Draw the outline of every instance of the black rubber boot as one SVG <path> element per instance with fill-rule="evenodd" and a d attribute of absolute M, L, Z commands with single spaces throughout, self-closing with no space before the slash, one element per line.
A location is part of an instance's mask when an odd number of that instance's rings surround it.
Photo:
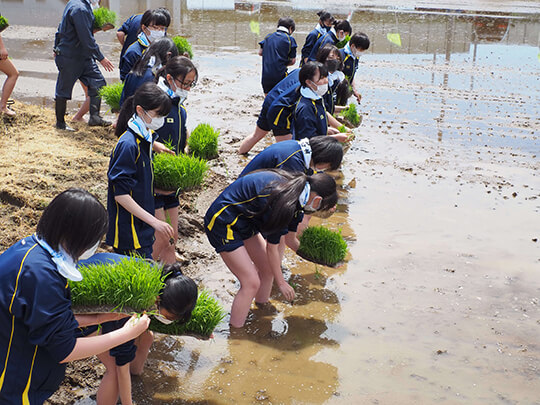
<path fill-rule="evenodd" d="M 97 96 L 90 98 L 90 108 L 89 106 L 90 117 L 88 121 L 88 126 L 110 126 L 111 122 L 105 120 L 99 115 L 101 103 L 101 98 Z"/>
<path fill-rule="evenodd" d="M 74 131 L 74 129 L 68 126 L 65 121 L 65 116 L 67 105 L 67 99 L 58 97 L 55 100 L 56 125 L 56 128 L 59 129 L 69 131 Z"/>

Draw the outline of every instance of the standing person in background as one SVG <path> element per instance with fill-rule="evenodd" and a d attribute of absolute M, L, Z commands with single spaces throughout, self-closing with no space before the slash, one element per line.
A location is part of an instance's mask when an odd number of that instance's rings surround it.
<path fill-rule="evenodd" d="M 311 61 L 315 61 L 320 48 L 329 43 L 333 45 L 337 45 L 341 41 L 345 39 L 347 35 L 351 35 L 352 31 L 352 28 L 348 20 L 337 20 L 333 22 L 333 27 L 324 35 L 319 38 L 314 45 L 308 58 Z"/>
<path fill-rule="evenodd" d="M 187 117 L 187 111 L 183 104 L 187 98 L 190 89 L 196 85 L 198 78 L 198 71 L 190 59 L 184 56 L 177 56 L 170 59 L 167 63 L 157 74 L 157 84 L 170 98 L 172 106 L 163 126 L 156 131 L 156 140 L 165 144 L 171 145 L 177 155 L 183 153 L 188 139 L 188 132 L 186 127 Z M 155 217 L 163 221 L 168 217 L 174 232 L 172 239 L 166 239 L 163 234 L 156 234 L 155 242 L 153 248 L 153 258 L 167 264 L 176 263 L 176 242 L 178 238 L 178 215 L 179 197 L 173 194 L 169 195 L 155 194 L 154 198 L 155 206 Z"/>
<path fill-rule="evenodd" d="M 351 38 L 344 48 L 340 50 L 343 61 L 343 72 L 346 78 L 352 86 L 354 96 L 356 97 L 359 103 L 361 99 L 361 94 L 357 91 L 354 79 L 355 74 L 358 67 L 359 58 L 363 52 L 367 50 L 370 45 L 370 41 L 366 34 L 362 33 L 355 33 Z"/>
<path fill-rule="evenodd" d="M 10 96 L 14 88 L 19 75 L 18 71 L 13 64 L 8 58 L 8 52 L 0 34 L 0 69 L 7 77 L 2 88 L 2 95 L 0 101 L 0 113 L 12 118 L 16 113 L 8 107 L 7 103 Z"/>
<path fill-rule="evenodd" d="M 67 101 L 71 99 L 74 84 L 79 80 L 88 88 L 88 95 L 90 99 L 90 116 L 88 126 L 107 126 L 111 124 L 99 115 L 101 103 L 101 99 L 98 94 L 99 89 L 107 84 L 94 59 L 98 60 L 107 71 L 112 71 L 114 66 L 101 52 L 94 38 L 93 31 L 94 18 L 93 9 L 99 8 L 99 0 L 70 0 L 65 7 L 63 17 L 56 33 L 54 51 L 56 65 L 59 71 L 56 86 L 55 96 L 56 128 L 59 129 L 73 131 L 65 122 L 65 117 Z"/>
<path fill-rule="evenodd" d="M 148 10 L 142 15 L 140 30 L 136 41 L 132 44 L 129 47 L 121 58 L 119 67 L 120 71 L 120 78 L 123 82 L 126 76 L 141 57 L 151 43 L 157 39 L 164 37 L 171 20 L 170 15 L 166 9 L 158 9 L 154 10 Z"/>
<path fill-rule="evenodd" d="M 296 51 L 297 45 L 295 39 L 291 36 L 295 29 L 295 21 L 290 17 L 282 17 L 278 22 L 278 27 L 276 32 L 268 35 L 258 44 L 260 45 L 259 54 L 262 58 L 262 76 L 261 81 L 265 97 L 274 86 L 287 76 L 287 67 L 295 64 L 296 60 Z"/>
<path fill-rule="evenodd" d="M 322 10 L 317 13 L 319 17 L 319 21 L 316 27 L 307 35 L 304 46 L 302 47 L 301 54 L 301 60 L 300 64 L 301 66 L 308 61 L 308 58 L 311 52 L 313 47 L 318 39 L 329 31 L 332 25 L 335 20 L 331 13 Z"/>
<path fill-rule="evenodd" d="M 36 233 L 21 240 L 12 246 L 0 256 L 0 354 L 0 403 L 12 405 L 40 405 L 57 390 L 65 375 L 65 363 L 99 354 L 140 335 L 148 328 L 149 320 L 147 315 L 133 317 L 120 329 L 106 336 L 77 337 L 75 331 L 79 327 L 94 325 L 120 318 L 115 314 L 92 314 L 74 315 L 71 308 L 71 298 L 68 280 L 79 281 L 83 278 L 75 265 L 79 259 L 91 256 L 98 246 L 107 229 L 107 212 L 95 196 L 82 189 L 70 189 L 56 196 L 45 209 L 37 225 Z"/>

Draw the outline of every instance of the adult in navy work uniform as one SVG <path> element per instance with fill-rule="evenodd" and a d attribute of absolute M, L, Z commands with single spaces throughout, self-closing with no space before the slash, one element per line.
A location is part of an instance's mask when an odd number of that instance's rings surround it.
<path fill-rule="evenodd" d="M 287 76 L 287 67 L 293 65 L 296 61 L 296 51 L 297 45 L 295 39 L 291 36 L 295 29 L 295 25 L 294 20 L 290 17 L 282 17 L 278 22 L 278 27 L 276 32 L 268 35 L 259 43 L 260 47 L 259 53 L 262 57 L 262 76 L 261 81 L 264 94 L 267 95 L 274 86 Z"/>
<path fill-rule="evenodd" d="M 280 170 L 252 172 L 238 179 L 226 188 L 210 206 L 204 218 L 205 230 L 210 243 L 220 255 L 227 266 L 240 281 L 240 288 L 232 304 L 230 322 L 231 327 L 243 327 L 254 297 L 257 303 L 264 304 L 268 302 L 274 279 L 285 299 L 292 300 L 295 296 L 294 290 L 284 279 L 281 269 L 281 258 L 279 247 L 281 236 L 289 234 L 291 222 L 299 223 L 294 214 L 303 209 L 324 210 L 332 208 L 337 202 L 336 182 L 330 176 L 320 173 L 309 176 L 299 173 L 293 174 Z M 295 251 L 299 246 L 288 245 Z M 268 245 L 265 241 L 261 233 L 265 234 Z"/>
<path fill-rule="evenodd" d="M 101 353 L 138 336 L 147 329 L 149 322 L 147 315 L 132 318 L 123 328 L 108 336 L 76 337 L 76 328 L 118 319 L 118 315 L 110 314 L 74 316 L 71 307 L 70 291 L 67 280 L 80 281 L 82 277 L 75 264 L 78 259 L 90 256 L 96 249 L 107 228 L 107 213 L 96 197 L 81 189 L 70 189 L 56 196 L 45 209 L 37 226 L 36 234 L 21 240 L 0 255 L 0 358 L 0 405 L 39 405 L 55 392 L 64 378 L 65 363 Z"/>
<path fill-rule="evenodd" d="M 129 46 L 120 60 L 119 68 L 120 72 L 120 78 L 123 82 L 127 75 L 138 61 L 149 46 L 154 41 L 165 36 L 168 27 L 170 23 L 170 15 L 162 10 L 164 9 L 157 9 L 155 10 L 148 10 L 142 15 L 140 30 L 136 41 Z"/>
<path fill-rule="evenodd" d="M 171 104 L 169 97 L 154 83 L 146 82 L 133 95 L 125 101 L 119 115 L 115 132 L 119 139 L 111 155 L 108 172 L 108 193 L 107 204 L 110 226 L 106 238 L 106 243 L 114 248 L 116 253 L 128 255 L 135 253 L 145 258 L 152 259 L 152 247 L 154 240 L 154 232 L 162 232 L 168 240 L 173 237 L 173 230 L 170 225 L 154 216 L 154 197 L 151 152 L 158 152 L 174 153 L 160 143 L 155 141 L 153 132 L 163 125 L 164 117 L 170 112 Z"/>
<path fill-rule="evenodd" d="M 308 58 L 316 42 L 321 36 L 325 35 L 332 26 L 332 24 L 335 20 L 331 13 L 322 10 L 317 13 L 319 17 L 319 21 L 317 25 L 306 37 L 306 39 L 301 51 L 301 60 L 300 64 L 301 66 L 309 60 Z"/>
<path fill-rule="evenodd" d="M 55 96 L 56 128 L 66 130 L 73 130 L 65 124 L 67 100 L 71 99 L 73 87 L 76 81 L 80 80 L 88 89 L 88 95 L 90 99 L 90 117 L 88 122 L 89 126 L 105 126 L 111 124 L 99 116 L 101 99 L 98 95 L 98 90 L 106 84 L 105 79 L 93 59 L 97 59 L 107 71 L 113 71 L 113 65 L 101 52 L 94 38 L 93 31 L 94 17 L 92 9 L 98 7 L 100 0 L 70 0 L 65 7 L 62 19 L 56 34 L 54 50 L 55 54 L 55 62 L 59 71 L 56 86 Z"/>
<path fill-rule="evenodd" d="M 177 56 L 170 59 L 165 66 L 157 73 L 158 86 L 170 97 L 172 106 L 163 126 L 156 131 L 157 140 L 163 143 L 172 145 L 176 154 L 184 153 L 188 135 L 186 126 L 187 112 L 183 103 L 187 98 L 190 89 L 196 85 L 198 78 L 198 72 L 190 59 L 184 56 Z M 164 263 L 171 264 L 176 262 L 176 253 L 175 248 L 178 237 L 178 211 L 179 201 L 178 196 L 155 194 L 155 217 L 165 222 L 168 216 L 174 232 L 173 239 L 166 239 L 157 233 L 153 249 L 153 258 Z"/>
<path fill-rule="evenodd" d="M 294 140 L 283 141 L 269 146 L 262 151 L 248 163 L 239 176 L 243 176 L 256 170 L 273 168 L 280 169 L 290 172 L 298 172 L 307 174 L 311 174 L 315 171 L 333 170 L 337 170 L 341 163 L 343 156 L 343 148 L 340 142 L 336 138 L 325 136 L 317 136 L 312 138 L 298 141 Z"/>
<path fill-rule="evenodd" d="M 347 35 L 351 35 L 352 31 L 352 28 L 350 24 L 347 20 L 336 20 L 332 28 L 324 35 L 319 38 L 314 45 L 308 58 L 311 61 L 315 61 L 320 48 L 329 43 L 335 45 L 341 41 L 343 41 Z"/>
<path fill-rule="evenodd" d="M 368 49 L 370 45 L 370 41 L 366 34 L 362 33 L 355 33 L 346 45 L 340 51 L 343 62 L 343 72 L 346 78 L 353 88 L 353 93 L 359 103 L 362 97 L 356 88 L 354 80 L 355 74 L 358 67 L 359 58 L 364 51 Z"/>

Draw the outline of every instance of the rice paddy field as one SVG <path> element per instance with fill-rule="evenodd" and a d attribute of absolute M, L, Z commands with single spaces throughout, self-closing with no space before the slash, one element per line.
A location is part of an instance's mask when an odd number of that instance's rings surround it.
<path fill-rule="evenodd" d="M 247 157 L 235 154 L 241 140 L 253 130 L 263 99 L 257 43 L 274 29 L 279 16 L 290 15 L 296 20 L 295 37 L 300 46 L 317 21 L 316 11 L 325 6 L 341 19 L 351 14 L 352 27 L 369 35 L 372 47 L 362 56 L 357 74 L 362 101 L 355 106 L 362 119 L 337 177 L 340 186 L 337 212 L 329 218 L 313 218 L 311 225 L 322 225 L 343 235 L 349 249 L 344 263 L 334 268 L 312 263 L 286 251 L 284 273 L 298 295 L 293 303 L 283 301 L 277 290 L 272 297 L 272 307 L 254 308 L 244 329 L 230 332 L 226 317 L 209 340 L 158 335 L 143 375 L 132 380 L 136 404 L 540 404 L 540 280 L 539 205 L 540 101 L 540 8 L 535 1 L 408 1 L 390 4 L 380 1 L 240 1 L 194 0 L 141 2 L 102 0 L 101 4 L 116 13 L 118 22 L 149 7 L 167 6 L 173 15 L 169 34 L 183 36 L 190 42 L 200 80 L 187 97 L 188 130 L 206 122 L 218 131 L 218 157 L 208 161 L 208 171 L 202 189 L 182 193 L 177 248 L 187 273 L 219 300 L 228 312 L 238 284 L 205 239 L 201 220 L 208 206 L 224 187 L 235 179 L 250 158 L 273 140 L 270 136 Z M 110 130 L 77 124 L 78 132 L 70 135 L 53 130 L 52 102 L 57 71 L 51 56 L 53 39 L 65 2 L 0 1 L 0 9 L 11 25 L 1 34 L 21 75 L 13 94 L 18 115 L 14 121 L 0 120 L 0 202 L 0 251 L 32 232 L 42 209 L 55 194 L 71 186 L 83 186 L 106 200 L 106 169 L 115 138 Z M 94 405 L 97 385 L 104 370 L 96 359 L 70 364 L 64 385 L 48 404 Z M 95 34 L 103 52 L 117 67 L 120 48 L 113 30 Z M 72 115 L 84 100 L 82 90 L 77 86 L 69 106 Z M 109 84 L 118 81 L 118 70 L 104 74 Z"/>

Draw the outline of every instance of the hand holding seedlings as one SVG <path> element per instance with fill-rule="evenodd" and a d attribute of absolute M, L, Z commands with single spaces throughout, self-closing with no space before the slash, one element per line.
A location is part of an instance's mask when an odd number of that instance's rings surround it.
<path fill-rule="evenodd" d="M 163 143 L 156 141 L 153 144 L 152 148 L 155 153 L 166 153 L 174 155 L 175 153 L 174 151 L 166 147 Z"/>
<path fill-rule="evenodd" d="M 134 314 L 129 320 L 122 328 L 123 331 L 128 334 L 133 338 L 137 337 L 145 331 L 148 327 L 150 323 L 150 318 L 145 314 L 139 316 L 139 314 Z"/>
<path fill-rule="evenodd" d="M 166 222 L 156 219 L 152 225 L 155 231 L 160 233 L 164 235 L 168 239 L 170 239 L 174 237 L 174 231 L 171 225 Z"/>
<path fill-rule="evenodd" d="M 287 300 L 292 301 L 295 297 L 295 293 L 294 288 L 285 281 L 284 281 L 278 285 L 279 288 L 282 293 Z"/>

